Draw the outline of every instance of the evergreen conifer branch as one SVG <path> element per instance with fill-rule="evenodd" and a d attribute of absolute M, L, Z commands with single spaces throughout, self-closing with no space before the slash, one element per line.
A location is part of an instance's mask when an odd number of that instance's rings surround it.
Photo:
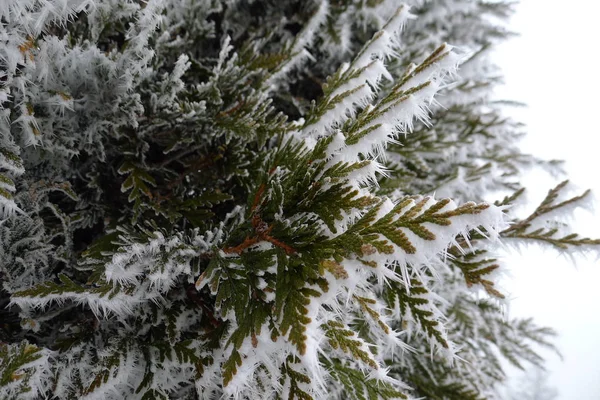
<path fill-rule="evenodd" d="M 573 247 L 594 248 L 600 244 L 600 239 L 581 238 L 577 233 L 565 233 L 561 226 L 552 226 L 548 222 L 540 227 L 540 220 L 544 219 L 547 221 L 552 222 L 555 216 L 560 212 L 564 214 L 572 212 L 572 209 L 579 206 L 584 206 L 591 194 L 589 190 L 585 191 L 583 194 L 560 201 L 558 199 L 570 181 L 565 180 L 549 191 L 547 195 L 531 215 L 522 220 L 514 221 L 509 228 L 500 233 L 507 238 L 517 238 L 529 241 L 535 241 L 548 244 L 556 248 L 561 251 L 567 250 Z"/>
<path fill-rule="evenodd" d="M 389 308 L 398 310 L 402 320 L 402 325 L 405 330 L 412 331 L 410 324 L 415 324 L 419 331 L 445 349 L 450 349 L 450 344 L 447 338 L 447 334 L 440 320 L 441 313 L 434 305 L 432 299 L 429 295 L 429 291 L 417 280 L 410 281 L 410 290 L 406 287 L 402 285 L 393 286 L 388 289 L 386 294 L 386 298 Z"/>
<path fill-rule="evenodd" d="M 407 395 L 388 382 L 382 382 L 364 375 L 362 372 L 339 362 L 334 361 L 325 363 L 331 370 L 332 377 L 343 385 L 344 390 L 343 394 L 359 400 L 377 400 L 408 399 Z"/>
<path fill-rule="evenodd" d="M 460 244 L 448 249 L 448 253 L 450 256 L 449 261 L 455 266 L 460 269 L 464 276 L 466 285 L 470 288 L 475 285 L 481 285 L 488 294 L 497 298 L 504 299 L 505 295 L 503 294 L 494 287 L 494 283 L 492 279 L 494 272 L 501 269 L 497 259 L 488 257 L 486 250 L 470 248 L 465 248 L 465 245 Z"/>
<path fill-rule="evenodd" d="M 282 2 L 170 0 L 70 0 L 66 1 L 4 0 L 0 10 L 0 156 L 0 398 L 19 399 L 43 397 L 92 399 L 249 398 L 303 399 L 492 398 L 504 377 L 501 356 L 520 366 L 541 361 L 532 344 L 551 345 L 552 332 L 525 321 L 506 321 L 493 300 L 476 300 L 472 288 L 483 288 L 489 298 L 503 297 L 494 285 L 498 264 L 488 239 L 542 240 L 567 251 L 599 244 L 562 231 L 546 221 L 587 200 L 588 194 L 559 202 L 562 187 L 555 189 L 531 217 L 505 226 L 508 205 L 520 200 L 519 171 L 540 161 L 521 153 L 514 143 L 521 135 L 522 125 L 504 117 L 501 106 L 487 95 L 499 77 L 486 59 L 489 49 L 509 32 L 492 22 L 510 14 L 511 3 L 457 0 L 397 4 L 394 0 Z M 484 202 L 485 192 L 498 189 L 516 192 L 494 205 Z"/>
<path fill-rule="evenodd" d="M 0 359 L 2 362 L 0 365 L 0 395 L 5 398 L 12 398 L 33 399 L 43 394 L 41 386 L 48 377 L 50 373 L 49 368 L 49 351 L 40 348 L 25 341 L 18 343 L 8 343 L 0 342 Z"/>

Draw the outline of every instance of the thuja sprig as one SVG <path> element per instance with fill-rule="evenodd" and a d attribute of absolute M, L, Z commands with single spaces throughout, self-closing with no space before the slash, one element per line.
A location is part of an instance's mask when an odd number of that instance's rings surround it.
<path fill-rule="evenodd" d="M 0 342 L 0 379 L 0 387 L 13 387 L 12 393 L 16 398 L 30 391 L 29 381 L 36 369 L 35 362 L 42 357 L 41 349 L 36 346 L 24 341 L 18 344 L 9 344 Z"/>
<path fill-rule="evenodd" d="M 361 296 L 353 295 L 353 299 L 359 304 L 361 310 L 371 319 L 376 322 L 380 329 L 386 334 L 390 334 L 391 330 L 389 326 L 381 319 L 381 314 L 377 311 L 372 308 L 378 302 L 374 299 Z"/>
<path fill-rule="evenodd" d="M 366 82 L 357 85 L 337 93 L 336 90 L 344 85 L 349 83 L 353 80 L 359 78 L 363 72 L 370 68 L 376 62 L 374 61 L 369 64 L 360 68 L 349 71 L 341 69 L 327 81 L 327 83 L 323 86 L 324 96 L 318 103 L 313 103 L 302 128 L 306 128 L 319 122 L 326 113 L 333 110 L 344 101 L 368 86 Z"/>
<path fill-rule="evenodd" d="M 323 358 L 324 365 L 328 367 L 331 372 L 332 378 L 342 384 L 346 396 L 350 398 L 362 400 L 380 400 L 407 399 L 407 395 L 401 391 L 397 386 L 387 382 L 368 377 L 366 374 L 350 365 L 346 365 L 338 360 Z"/>
<path fill-rule="evenodd" d="M 300 361 L 296 357 L 288 356 L 281 366 L 282 377 L 281 379 L 282 383 L 289 382 L 289 391 L 287 394 L 289 399 L 308 400 L 315 400 L 306 390 L 307 386 L 311 383 L 311 379 L 305 374 L 297 370 L 293 365 L 300 366 Z"/>
<path fill-rule="evenodd" d="M 332 320 L 326 323 L 321 326 L 325 333 L 325 336 L 329 339 L 329 343 L 334 349 L 338 349 L 349 355 L 355 360 L 360 360 L 365 364 L 374 369 L 378 369 L 379 367 L 377 362 L 373 358 L 373 356 L 366 346 L 364 342 L 360 340 L 354 331 L 341 322 Z"/>
<path fill-rule="evenodd" d="M 386 289 L 385 296 L 388 305 L 392 310 L 398 306 L 403 319 L 403 325 L 408 328 L 412 324 L 416 324 L 421 332 L 440 346 L 446 349 L 450 349 L 445 329 L 435 311 L 435 306 L 429 296 L 429 291 L 420 281 L 413 279 L 410 283 L 410 289 L 403 284 L 397 283 L 390 283 L 390 287 Z"/>
<path fill-rule="evenodd" d="M 510 195 L 504 196 L 503 200 L 499 200 L 494 203 L 495 205 L 500 207 L 514 204 L 524 193 L 525 192 L 525 188 L 520 188 Z M 510 210 L 508 209 L 505 211 L 507 212 Z"/>
<path fill-rule="evenodd" d="M 572 247 L 583 246 L 596 246 L 600 245 L 600 239 L 593 239 L 585 237 L 581 237 L 575 233 L 571 233 L 563 235 L 558 228 L 545 226 L 538 228 L 530 229 L 537 221 L 546 217 L 552 217 L 551 213 L 555 212 L 562 209 L 567 210 L 577 206 L 589 196 L 591 192 L 587 190 L 581 195 L 572 197 L 563 201 L 558 201 L 559 196 L 570 181 L 565 180 L 549 191 L 544 199 L 531 215 L 524 219 L 515 221 L 505 230 L 501 232 L 502 236 L 508 238 L 516 238 L 541 242 L 549 244 L 560 250 L 567 250 Z M 517 191 L 516 195 L 521 194 Z"/>
<path fill-rule="evenodd" d="M 452 224 L 452 218 L 462 215 L 471 215 L 478 214 L 489 208 L 488 204 L 465 203 L 455 208 L 445 209 L 451 202 L 448 198 L 433 202 L 430 197 L 419 198 L 405 197 L 381 218 L 376 219 L 382 203 L 378 204 L 369 211 L 343 234 L 333 240 L 337 242 L 344 243 L 343 248 L 350 249 L 359 256 L 363 255 L 363 245 L 367 244 L 372 246 L 382 253 L 389 253 L 393 251 L 390 242 L 397 246 L 408 254 L 415 254 L 418 250 L 407 234 L 409 232 L 426 241 L 436 240 L 436 235 L 427 224 L 442 226 L 448 226 Z"/>
<path fill-rule="evenodd" d="M 495 258 L 486 257 L 488 252 L 486 250 L 470 248 L 462 243 L 457 246 L 453 246 L 448 249 L 449 259 L 450 263 L 460 269 L 463 274 L 467 287 L 471 288 L 475 285 L 481 285 L 488 294 L 501 299 L 506 297 L 496 289 L 493 280 L 486 278 L 491 274 L 498 270 L 500 266 Z"/>

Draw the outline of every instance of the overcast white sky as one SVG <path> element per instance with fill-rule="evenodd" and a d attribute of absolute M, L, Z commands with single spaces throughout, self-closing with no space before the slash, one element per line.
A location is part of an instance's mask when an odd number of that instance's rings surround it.
<path fill-rule="evenodd" d="M 511 22 L 511 29 L 522 35 L 508 42 L 497 53 L 496 62 L 502 67 L 507 86 L 499 91 L 502 97 L 522 101 L 528 104 L 528 108 L 516 114 L 528 125 L 529 136 L 523 142 L 523 150 L 545 158 L 559 158 L 567 161 L 566 169 L 572 182 L 582 188 L 592 187 L 600 199 L 600 99 L 600 2 L 596 0 L 523 0 Z M 559 333 L 558 344 L 565 358 L 562 363 L 557 357 L 550 357 L 549 363 L 551 384 L 559 389 L 559 400 L 600 400 L 600 262 L 593 257 L 578 261 L 576 266 L 553 252 L 530 248 L 511 262 L 514 279 L 507 285 L 513 297 L 510 316 L 532 316 L 541 324 L 554 327 Z M 578 213 L 574 225 L 577 231 L 596 238 L 600 236 L 600 204 L 596 205 L 598 211 L 595 216 L 585 212 Z M 534 174 L 527 179 L 532 204 L 536 204 L 555 181 L 542 174 Z"/>

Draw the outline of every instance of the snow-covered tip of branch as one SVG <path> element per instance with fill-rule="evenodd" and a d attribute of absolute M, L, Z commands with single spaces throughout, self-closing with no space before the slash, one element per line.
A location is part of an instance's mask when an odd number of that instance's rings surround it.
<path fill-rule="evenodd" d="M 12 198 L 9 198 L 3 195 L 0 188 L 0 220 L 3 220 L 12 216 L 16 213 L 21 211 Z"/>
<path fill-rule="evenodd" d="M 291 45 L 290 51 L 291 57 L 266 81 L 265 85 L 271 92 L 277 90 L 279 80 L 286 76 L 288 72 L 299 66 L 307 59 L 314 60 L 308 49 L 312 44 L 315 36 L 319 29 L 326 21 L 329 11 L 329 0 L 321 1 L 318 9 L 304 28 L 295 38 Z"/>
<path fill-rule="evenodd" d="M 118 293 L 110 299 L 97 293 L 89 293 L 69 291 L 60 293 L 54 293 L 37 296 L 22 296 L 18 294 L 11 298 L 11 304 L 17 305 L 23 309 L 38 309 L 43 310 L 53 303 L 62 304 L 69 301 L 79 305 L 82 304 L 88 306 L 97 318 L 104 318 L 110 315 L 122 316 L 131 315 L 136 307 L 144 302 L 140 299 L 136 299 L 123 293 Z"/>
<path fill-rule="evenodd" d="M 346 134 L 345 147 L 340 145 L 341 140 L 335 140 L 336 147 L 330 146 L 328 154 L 335 162 L 344 161 L 356 161 L 361 154 L 369 158 L 384 157 L 386 148 L 389 143 L 394 143 L 397 136 L 412 131 L 415 119 L 428 125 L 431 104 L 435 104 L 434 97 L 442 87 L 446 77 L 450 76 L 455 72 L 458 61 L 458 56 L 452 52 L 450 46 L 443 45 L 420 65 L 411 69 L 386 97 L 382 99 L 374 106 L 370 105 L 366 106 L 356 119 L 356 123 L 351 126 Z"/>
<path fill-rule="evenodd" d="M 334 130 L 347 119 L 354 117 L 357 109 L 364 108 L 372 102 L 376 95 L 380 82 L 384 77 L 392 82 L 393 78 L 385 66 L 385 59 L 397 56 L 394 49 L 398 47 L 396 38 L 405 22 L 414 16 L 408 12 L 408 6 L 401 6 L 384 27 L 374 35 L 372 39 L 365 44 L 352 63 L 342 65 L 337 74 L 337 79 L 332 84 L 331 90 L 321 102 L 321 108 L 317 117 L 307 121 L 302 131 L 303 136 L 321 136 Z"/>
<path fill-rule="evenodd" d="M 352 63 L 352 68 L 360 68 L 366 65 L 373 59 L 386 59 L 396 55 L 394 49 L 398 47 L 398 38 L 406 22 L 417 17 L 409 12 L 410 6 L 403 4 L 396 11 L 383 27 L 373 37 L 363 48 Z"/>
<path fill-rule="evenodd" d="M 191 271 L 189 260 L 196 255 L 195 251 L 187 248 L 183 244 L 181 237 L 177 235 L 167 238 L 160 232 L 154 232 L 154 238 L 145 244 L 133 243 L 125 251 L 114 254 L 111 261 L 105 265 L 105 276 L 107 283 L 120 286 L 127 285 L 139 285 L 143 283 L 140 278 L 144 277 L 148 292 L 166 293 L 182 274 L 189 275 Z M 169 255 L 168 259 L 164 258 L 165 253 Z"/>
<path fill-rule="evenodd" d="M 21 25 L 29 35 L 36 37 L 49 25 L 52 23 L 64 24 L 79 12 L 86 11 L 94 7 L 95 0 L 48 0 L 44 1 L 34 0 L 3 0 L 0 3 L 0 19 L 12 25 Z"/>
<path fill-rule="evenodd" d="M 318 9 L 304 28 L 296 37 L 292 46 L 291 53 L 295 54 L 311 45 L 317 32 L 320 27 L 326 20 L 329 13 L 329 1 L 325 0 L 326 1 L 321 1 Z"/>
<path fill-rule="evenodd" d="M 328 97 L 329 108 L 318 120 L 304 128 L 303 132 L 305 135 L 320 136 L 325 132 L 331 133 L 342 123 L 346 120 L 356 115 L 356 110 L 364 108 L 371 104 L 376 95 L 376 89 L 379 85 L 382 78 L 384 77 L 391 81 L 393 80 L 392 76 L 388 72 L 383 61 L 379 59 L 377 59 L 362 67 L 360 74 L 353 78 L 349 79 L 344 83 L 339 85 Z"/>

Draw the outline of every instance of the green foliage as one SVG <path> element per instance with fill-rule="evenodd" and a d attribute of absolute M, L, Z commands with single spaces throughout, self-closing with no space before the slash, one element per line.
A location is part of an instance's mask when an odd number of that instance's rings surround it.
<path fill-rule="evenodd" d="M 312 382 L 309 377 L 293 368 L 294 365 L 299 363 L 291 357 L 288 357 L 282 366 L 282 370 L 283 380 L 289 380 L 289 386 L 288 399 L 301 400 L 313 400 L 313 398 L 306 390 L 306 386 Z"/>
<path fill-rule="evenodd" d="M 333 349 L 339 349 L 343 352 L 348 354 L 353 359 L 357 361 L 361 361 L 365 364 L 374 369 L 378 369 L 378 365 L 370 353 L 371 352 L 364 349 L 364 343 L 356 337 L 356 333 L 347 327 L 343 323 L 336 321 L 330 321 L 323 325 L 323 327 L 326 336 L 329 340 L 329 343 Z"/>
<path fill-rule="evenodd" d="M 502 232 L 503 237 L 546 243 L 562 251 L 567 250 L 573 247 L 580 247 L 600 245 L 600 239 L 581 238 L 577 233 L 562 233 L 566 224 L 560 224 L 556 227 L 539 226 L 539 221 L 549 217 L 555 216 L 559 212 L 576 206 L 591 195 L 589 189 L 581 195 L 570 198 L 562 201 L 557 200 L 569 182 L 565 180 L 549 191 L 547 195 L 541 203 L 530 216 L 522 220 L 517 220 L 513 222 L 509 228 Z"/>
<path fill-rule="evenodd" d="M 31 344 L 24 340 L 23 342 L 15 344 L 0 343 L 0 381 L 0 385 L 4 388 L 8 388 L 8 392 L 12 398 L 22 398 L 35 396 L 38 390 L 31 387 L 38 383 L 32 378 L 39 379 L 36 375 L 40 374 L 43 366 L 36 362 L 43 358 L 42 350 L 36 346 Z"/>
<path fill-rule="evenodd" d="M 418 280 L 412 280 L 409 287 L 403 287 L 402 285 L 392 286 L 387 290 L 386 299 L 389 307 L 393 309 L 397 305 L 403 318 L 403 324 L 408 328 L 409 324 L 415 323 L 423 333 L 429 338 L 444 348 L 449 348 L 449 344 L 447 340 L 447 335 L 440 322 L 439 317 L 436 313 L 436 308 L 432 301 L 428 296 L 429 292 Z"/>
<path fill-rule="evenodd" d="M 503 298 L 494 285 L 494 273 L 502 268 L 485 236 L 548 243 L 562 250 L 586 249 L 600 242 L 563 232 L 552 217 L 581 204 L 589 194 L 558 201 L 565 185 L 558 185 L 529 218 L 514 221 L 501 233 L 503 207 L 520 201 L 519 171 L 539 161 L 514 147 L 522 126 L 502 116 L 499 104 L 489 101 L 485 93 L 497 80 L 483 60 L 492 43 L 508 34 L 489 21 L 506 16 L 511 3 L 455 0 L 415 2 L 413 22 L 407 6 L 384 0 L 301 1 L 99 0 L 56 8 L 53 2 L 10 2 L 0 9 L 0 36 L 7 38 L 0 52 L 0 188 L 0 398 L 76 398 L 137 399 L 256 398 L 381 400 L 423 396 L 434 399 L 485 399 L 504 378 L 501 356 L 518 366 L 542 363 L 532 344 L 550 345 L 551 330 L 536 327 L 531 321 L 505 321 L 497 304 L 486 297 L 477 301 L 471 289 L 481 287 L 491 298 Z M 445 41 L 474 51 L 463 63 L 464 78 L 454 75 L 460 56 Z M 484 192 L 509 189 L 512 193 L 494 206 L 483 201 Z M 443 109 L 433 98 L 443 91 Z"/>
<path fill-rule="evenodd" d="M 326 363 L 331 370 L 332 377 L 343 385 L 345 395 L 358 400 L 381 400 L 404 399 L 408 398 L 406 394 L 400 391 L 392 385 L 387 382 L 382 382 L 368 377 L 361 371 L 351 367 L 344 365 L 338 361 L 334 361 Z"/>
<path fill-rule="evenodd" d="M 359 303 L 360 307 L 364 314 L 366 320 L 371 319 L 376 322 L 379 328 L 386 334 L 390 334 L 391 330 L 387 323 L 384 322 L 381 318 L 381 314 L 372 307 L 378 302 L 374 299 L 354 295 L 353 298 Z"/>
<path fill-rule="evenodd" d="M 466 203 L 458 207 L 446 209 L 450 202 L 448 198 L 433 203 L 429 197 L 418 198 L 404 197 L 388 212 L 382 218 L 377 218 L 382 202 L 373 207 L 351 227 L 343 234 L 338 236 L 335 240 L 339 247 L 352 252 L 361 256 L 372 247 L 385 254 L 395 251 L 390 242 L 397 246 L 408 254 L 414 254 L 417 250 L 407 235 L 407 231 L 424 240 L 431 241 L 436 240 L 436 236 L 426 225 L 450 226 L 453 218 L 464 215 L 475 215 L 490 207 L 486 204 Z"/>
<path fill-rule="evenodd" d="M 451 256 L 450 261 L 452 265 L 456 266 L 463 274 L 467 287 L 471 288 L 475 285 L 481 285 L 488 294 L 497 298 L 504 299 L 504 295 L 494 288 L 494 282 L 486 277 L 498 270 L 500 266 L 497 259 L 493 258 L 487 257 L 487 251 L 482 249 L 475 249 L 472 247 L 465 248 L 466 244 L 452 247 L 447 251 Z"/>
<path fill-rule="evenodd" d="M 461 333 L 468 337 L 477 337 L 482 339 L 478 341 L 468 341 L 464 343 L 476 353 L 482 353 L 491 361 L 484 373 L 499 381 L 504 380 L 505 374 L 499 354 L 505 359 L 518 368 L 524 368 L 523 360 L 539 366 L 544 361 L 533 346 L 541 346 L 558 354 L 557 349 L 549 339 L 557 335 L 552 329 L 536 326 L 531 319 L 523 319 L 507 320 L 499 313 L 500 307 L 489 300 L 477 302 L 468 298 L 462 298 L 454 304 L 450 310 L 449 317 L 454 318 Z M 476 324 L 473 320 L 472 315 L 475 311 L 488 322 L 484 325 Z"/>
<path fill-rule="evenodd" d="M 436 400 L 482 400 L 486 398 L 475 390 L 471 389 L 467 385 L 455 382 L 444 384 L 437 384 L 433 385 L 432 382 L 417 375 L 412 375 L 411 380 L 417 389 L 418 390 L 429 399 Z"/>
<path fill-rule="evenodd" d="M 60 274 L 57 276 L 59 283 L 50 281 L 29 289 L 14 293 L 14 298 L 47 298 L 60 295 L 66 298 L 80 294 L 87 293 L 111 297 L 117 294 L 119 290 L 118 289 L 114 290 L 109 286 L 96 287 L 86 288 L 77 284 L 64 274 Z"/>
<path fill-rule="evenodd" d="M 142 203 L 142 194 L 148 198 L 152 198 L 152 194 L 148 184 L 152 186 L 156 186 L 156 182 L 144 169 L 129 162 L 126 162 L 119 168 L 118 173 L 123 175 L 127 173 L 127 177 L 121 186 L 121 192 L 130 192 L 128 199 L 129 202 L 134 202 L 134 222 L 138 217 Z"/>
<path fill-rule="evenodd" d="M 227 386 L 233 377 L 237 372 L 237 367 L 241 366 L 242 362 L 241 356 L 238 351 L 234 349 L 229 357 L 223 364 L 223 385 Z"/>

